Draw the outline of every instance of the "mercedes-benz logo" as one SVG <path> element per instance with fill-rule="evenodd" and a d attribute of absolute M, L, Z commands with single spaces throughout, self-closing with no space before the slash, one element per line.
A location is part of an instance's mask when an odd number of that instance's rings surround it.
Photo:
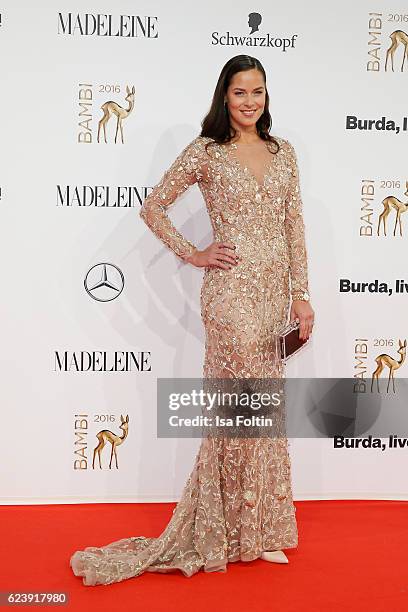
<path fill-rule="evenodd" d="M 87 293 L 95 300 L 105 302 L 115 300 L 120 294 L 124 287 L 124 276 L 121 270 L 113 264 L 104 262 L 94 265 L 87 273 L 84 282 L 84 286 Z"/>

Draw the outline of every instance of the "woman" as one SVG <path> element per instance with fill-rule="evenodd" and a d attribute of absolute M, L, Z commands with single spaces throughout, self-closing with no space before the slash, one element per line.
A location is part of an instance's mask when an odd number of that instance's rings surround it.
<path fill-rule="evenodd" d="M 299 318 L 301 338 L 311 335 L 314 315 L 308 297 L 307 259 L 297 165 L 294 149 L 286 139 L 269 136 L 271 121 L 265 71 L 258 60 L 245 54 L 229 60 L 221 71 L 210 110 L 202 124 L 202 132 L 180 154 L 143 203 L 140 215 L 152 231 L 183 261 L 205 269 L 201 295 L 201 313 L 207 335 L 203 379 L 248 379 L 283 378 L 283 366 L 277 348 L 278 333 L 287 323 L 291 296 L 290 321 Z M 107 584 L 136 576 L 145 571 L 166 572 L 180 569 L 186 577 L 200 571 L 226 571 L 227 562 L 260 558 L 270 561 L 288 562 L 282 549 L 297 547 L 298 537 L 291 486 L 290 462 L 286 436 L 252 438 L 204 436 L 182 495 L 165 530 L 158 538 L 128 537 L 100 548 L 89 547 L 71 557 L 72 569 L 86 585 Z M 166 213 L 170 205 L 196 181 L 203 194 L 214 232 L 214 242 L 201 251 L 175 228 Z"/>

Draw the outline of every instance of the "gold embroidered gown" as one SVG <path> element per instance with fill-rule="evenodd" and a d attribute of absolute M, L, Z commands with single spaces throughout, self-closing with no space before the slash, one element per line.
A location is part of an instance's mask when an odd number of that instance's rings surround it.
<path fill-rule="evenodd" d="M 140 216 L 154 233 L 182 260 L 197 248 L 175 228 L 166 211 L 187 188 L 197 182 L 205 201 L 216 241 L 231 241 L 242 259 L 228 270 L 214 267 L 205 268 L 200 298 L 202 319 L 206 336 L 203 378 L 283 378 L 283 366 L 276 350 L 277 333 L 287 322 L 291 293 L 308 290 L 307 260 L 297 162 L 294 149 L 286 139 L 275 137 L 280 146 L 279 151 L 270 155 L 262 183 L 238 159 L 236 144 L 219 145 L 210 138 L 198 136 L 186 146 L 143 203 Z M 108 584 L 137 576 L 145 571 L 164 572 L 179 570 L 187 577 L 199 571 L 226 571 L 227 562 L 254 560 L 264 551 L 297 547 L 298 535 L 291 486 L 291 467 L 286 437 L 230 438 L 208 436 L 203 438 L 190 475 L 169 523 L 159 537 L 131 536 L 100 547 L 88 547 L 73 554 L 70 564 L 75 575 L 82 576 L 84 585 Z M 273 143 L 264 143 L 271 152 L 275 151 Z"/>

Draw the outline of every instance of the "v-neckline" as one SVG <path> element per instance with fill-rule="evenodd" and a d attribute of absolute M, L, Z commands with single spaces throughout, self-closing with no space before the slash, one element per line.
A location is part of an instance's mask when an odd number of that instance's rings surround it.
<path fill-rule="evenodd" d="M 242 164 L 238 157 L 232 152 L 232 149 L 237 150 L 238 148 L 236 143 L 231 142 L 224 146 L 226 146 L 228 157 L 235 163 L 238 168 L 245 176 L 249 175 L 255 183 L 258 189 L 263 189 L 272 166 L 272 161 L 266 164 L 264 172 L 262 181 L 260 182 L 251 169 L 247 166 Z M 265 140 L 265 147 L 269 150 L 267 142 Z"/>

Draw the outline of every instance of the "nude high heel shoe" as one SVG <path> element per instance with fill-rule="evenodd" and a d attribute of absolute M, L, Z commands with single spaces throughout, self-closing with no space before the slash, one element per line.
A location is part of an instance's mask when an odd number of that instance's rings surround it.
<path fill-rule="evenodd" d="M 289 563 L 289 561 L 285 554 L 282 550 L 276 550 L 274 551 L 263 551 L 261 554 L 261 559 L 265 560 L 269 562 L 280 563 Z"/>

